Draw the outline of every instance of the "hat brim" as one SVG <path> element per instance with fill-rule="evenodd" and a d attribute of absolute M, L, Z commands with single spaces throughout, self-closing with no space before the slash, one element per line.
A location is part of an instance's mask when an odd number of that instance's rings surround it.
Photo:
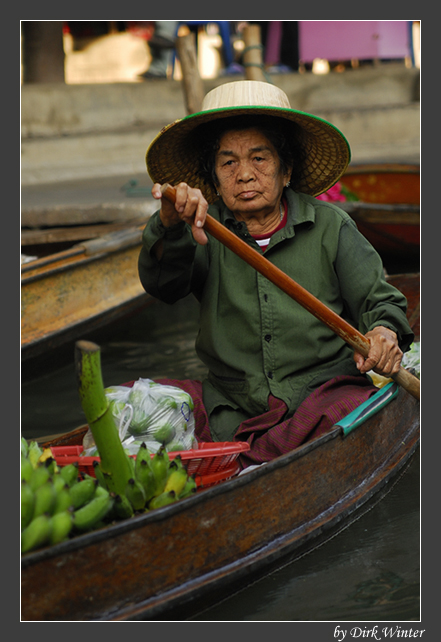
<path fill-rule="evenodd" d="M 207 184 L 199 174 L 199 160 L 200 152 L 194 132 L 198 126 L 217 119 L 247 114 L 262 115 L 286 120 L 295 123 L 299 126 L 296 144 L 301 146 L 306 158 L 297 188 L 301 192 L 316 196 L 326 191 L 336 183 L 346 170 L 351 158 L 350 147 L 346 139 L 340 131 L 330 123 L 318 117 L 296 110 L 276 107 L 260 106 L 245 106 L 214 109 L 196 113 L 176 121 L 162 129 L 149 146 L 146 153 L 147 170 L 154 183 L 168 183 L 175 185 L 184 181 L 192 187 L 200 189 L 210 204 L 218 198 L 212 186 Z"/>

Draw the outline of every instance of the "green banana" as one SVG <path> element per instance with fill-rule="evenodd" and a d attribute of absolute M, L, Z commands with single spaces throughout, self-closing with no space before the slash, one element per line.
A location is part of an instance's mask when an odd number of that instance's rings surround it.
<path fill-rule="evenodd" d="M 135 511 L 141 510 L 145 507 L 146 501 L 145 493 L 142 484 L 134 478 L 128 480 L 125 493 Z"/>
<path fill-rule="evenodd" d="M 110 494 L 109 491 L 98 484 L 96 487 L 95 492 L 93 497 L 102 496 L 107 496 Z"/>
<path fill-rule="evenodd" d="M 177 497 L 178 497 L 183 490 L 186 484 L 188 477 L 186 469 L 183 466 L 179 467 L 177 463 L 173 461 L 170 465 L 170 469 L 171 471 L 169 475 L 164 488 L 164 492 L 174 491 Z"/>
<path fill-rule="evenodd" d="M 197 484 L 195 480 L 194 476 L 189 476 L 185 485 L 179 496 L 179 499 L 183 499 L 194 494 L 197 490 Z"/>
<path fill-rule="evenodd" d="M 32 475 L 32 473 L 34 469 L 28 457 L 26 457 L 22 455 L 21 458 L 21 479 L 29 482 L 30 479 Z"/>
<path fill-rule="evenodd" d="M 69 488 L 66 483 L 62 488 L 57 489 L 57 486 L 54 482 L 54 487 L 56 491 L 56 496 L 55 505 L 53 509 L 53 515 L 63 512 L 71 508 L 73 509 L 73 505 Z"/>
<path fill-rule="evenodd" d="M 34 492 L 26 480 L 22 480 L 21 487 L 21 530 L 27 527 L 31 521 L 34 513 L 35 501 L 35 496 Z"/>
<path fill-rule="evenodd" d="M 127 458 L 128 458 L 132 473 L 132 476 L 136 475 L 135 474 L 135 467 L 136 459 L 127 452 L 126 451 Z"/>
<path fill-rule="evenodd" d="M 92 498 L 95 492 L 98 482 L 95 478 L 87 477 L 82 480 L 71 486 L 69 490 L 70 495 L 73 507 L 76 510 L 80 508 L 89 502 Z"/>
<path fill-rule="evenodd" d="M 94 472 L 95 476 L 98 481 L 99 485 L 107 490 L 108 490 L 108 484 L 107 486 L 106 476 L 103 472 L 101 468 L 100 463 L 96 460 L 94 460 L 93 464 Z"/>
<path fill-rule="evenodd" d="M 52 521 L 50 516 L 43 514 L 33 519 L 21 534 L 21 552 L 25 553 L 48 544 L 50 538 L 52 527 Z"/>
<path fill-rule="evenodd" d="M 143 441 L 138 450 L 135 461 L 135 473 L 138 466 L 144 461 L 151 467 L 151 464 L 152 460 L 150 452 L 147 447 L 145 443 Z"/>
<path fill-rule="evenodd" d="M 150 485 L 149 480 L 153 474 L 152 461 L 151 454 L 146 445 L 144 441 L 139 448 L 135 461 L 135 478 L 139 479 L 143 484 L 147 481 L 148 491 Z M 151 471 L 151 475 L 147 475 L 147 471 Z"/>
<path fill-rule="evenodd" d="M 41 456 L 43 453 L 43 451 L 35 441 L 33 441 L 29 444 L 28 453 L 28 457 L 33 467 L 35 468 L 38 466 L 39 460 Z"/>
<path fill-rule="evenodd" d="M 172 463 L 178 468 L 185 468 L 185 467 L 182 460 L 181 455 L 177 455 L 171 462 L 172 465 Z"/>
<path fill-rule="evenodd" d="M 43 514 L 52 514 L 55 506 L 57 495 L 51 479 L 50 479 L 35 490 L 35 502 L 33 518 L 34 518 Z"/>
<path fill-rule="evenodd" d="M 145 501 L 148 502 L 154 495 L 156 487 L 156 482 L 155 478 L 154 473 L 149 463 L 142 459 L 136 467 L 136 472 L 135 472 L 137 481 L 139 481 L 143 487 L 145 496 Z"/>
<path fill-rule="evenodd" d="M 78 463 L 72 463 L 60 468 L 60 474 L 65 481 L 68 485 L 70 487 L 77 483 L 79 470 Z"/>
<path fill-rule="evenodd" d="M 55 489 L 57 493 L 61 490 L 67 488 L 65 487 L 69 488 L 68 487 L 65 481 L 62 476 L 58 473 L 52 477 L 52 481 Z"/>
<path fill-rule="evenodd" d="M 134 510 L 132 505 L 128 498 L 124 495 L 116 495 L 114 499 L 114 505 L 113 510 L 116 517 L 120 519 L 128 519 L 134 515 Z"/>
<path fill-rule="evenodd" d="M 162 493 L 152 498 L 148 505 L 149 510 L 153 510 L 167 505 L 177 501 L 176 493 L 172 490 L 171 491 Z"/>
<path fill-rule="evenodd" d="M 155 489 L 154 496 L 158 496 L 163 492 L 167 478 L 168 474 L 168 470 L 170 462 L 169 457 L 164 447 L 161 446 L 152 459 L 151 463 L 153 472 L 155 477 Z"/>
<path fill-rule="evenodd" d="M 52 526 L 49 538 L 49 545 L 55 545 L 67 539 L 72 529 L 73 523 L 73 512 L 70 510 L 65 510 L 57 513 L 52 516 L 51 519 Z"/>
<path fill-rule="evenodd" d="M 49 457 L 41 461 L 45 465 L 49 472 L 51 476 L 52 476 L 58 473 L 58 469 L 56 461 L 53 457 Z"/>
<path fill-rule="evenodd" d="M 94 498 L 86 504 L 74 511 L 73 524 L 74 528 L 78 531 L 83 532 L 93 529 L 97 524 L 103 520 L 112 509 L 114 503 L 114 499 L 110 493 L 106 495 L 100 495 Z"/>
<path fill-rule="evenodd" d="M 49 471 L 44 464 L 40 464 L 34 468 L 29 480 L 29 483 L 32 489 L 35 491 L 41 486 L 46 483 L 50 479 L 50 475 Z"/>
<path fill-rule="evenodd" d="M 29 449 L 29 445 L 26 439 L 22 436 L 21 437 L 21 455 L 25 457 L 26 458 L 28 457 Z"/>

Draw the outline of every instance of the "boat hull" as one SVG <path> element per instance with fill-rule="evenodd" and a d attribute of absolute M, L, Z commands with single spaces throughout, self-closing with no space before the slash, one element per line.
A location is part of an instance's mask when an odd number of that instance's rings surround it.
<path fill-rule="evenodd" d="M 346 204 L 351 208 L 347 211 L 356 222 L 360 231 L 380 253 L 413 257 L 418 256 L 420 249 L 420 169 L 418 165 L 383 163 L 350 166 L 341 180 L 342 184 L 358 196 L 360 202 L 354 201 Z M 345 210 L 345 204 L 341 204 Z"/>
<path fill-rule="evenodd" d="M 70 250 L 52 255 L 23 265 L 21 283 L 21 362 L 48 352 L 140 309 L 151 299 L 144 290 L 139 280 L 137 265 L 141 244 L 141 228 L 130 230 L 112 234 L 94 241 L 88 241 Z"/>
<path fill-rule="evenodd" d="M 419 438 L 419 402 L 402 390 L 385 408 L 345 437 L 338 426 L 329 433 L 248 473 L 199 492 L 193 497 L 22 557 L 22 620 L 156 620 L 188 617 L 224 594 L 233 581 L 237 587 L 275 565 L 287 556 L 293 557 L 314 546 L 347 523 L 375 496 L 384 491 L 417 449 Z"/>

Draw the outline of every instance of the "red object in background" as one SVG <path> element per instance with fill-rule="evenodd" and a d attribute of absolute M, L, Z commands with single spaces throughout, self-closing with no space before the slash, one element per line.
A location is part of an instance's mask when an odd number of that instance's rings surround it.
<path fill-rule="evenodd" d="M 117 32 L 127 32 L 133 35 L 141 38 L 145 40 L 150 40 L 155 30 L 155 21 L 65 21 L 63 27 L 63 34 L 69 34 L 74 38 L 84 39 L 95 38 Z"/>
<path fill-rule="evenodd" d="M 127 21 L 127 30 L 130 34 L 143 39 L 147 41 L 151 39 L 155 31 L 155 21 Z"/>
<path fill-rule="evenodd" d="M 420 252 L 420 166 L 413 164 L 389 163 L 351 165 L 340 180 L 344 187 L 357 196 L 360 202 L 364 204 L 363 209 L 350 211 L 350 215 L 355 220 L 360 231 L 380 253 L 405 257 L 417 257 Z"/>

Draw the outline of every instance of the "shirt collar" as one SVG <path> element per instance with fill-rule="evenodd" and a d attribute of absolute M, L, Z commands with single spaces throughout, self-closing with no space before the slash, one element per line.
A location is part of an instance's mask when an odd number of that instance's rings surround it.
<path fill-rule="evenodd" d="M 288 203 L 288 218 L 287 225 L 295 226 L 301 224 L 307 223 L 311 224 L 315 224 L 315 213 L 314 200 L 310 197 L 302 193 L 295 192 L 290 189 L 286 189 L 285 193 Z"/>
<path fill-rule="evenodd" d="M 284 195 L 288 203 L 288 214 L 286 228 L 293 227 L 297 225 L 306 223 L 312 225 L 315 223 L 315 214 L 314 201 L 313 197 L 300 193 L 295 192 L 290 189 L 285 189 Z M 214 204 L 218 210 L 220 221 L 224 223 L 227 227 L 234 227 L 241 226 L 241 223 L 237 221 L 232 213 L 220 199 Z"/>

